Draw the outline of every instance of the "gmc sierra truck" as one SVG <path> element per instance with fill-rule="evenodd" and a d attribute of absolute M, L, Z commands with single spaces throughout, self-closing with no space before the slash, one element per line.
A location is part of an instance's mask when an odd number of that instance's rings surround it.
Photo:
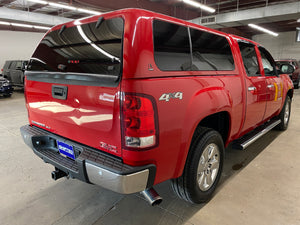
<path fill-rule="evenodd" d="M 287 129 L 290 116 L 293 93 L 293 85 L 287 74 L 293 72 L 293 66 L 284 64 L 277 68 L 271 55 L 263 46 L 248 39 L 224 33 L 175 18 L 139 9 L 124 9 L 66 23 L 51 28 L 40 42 L 29 62 L 25 77 L 25 95 L 29 124 L 22 127 L 21 131 L 24 141 L 44 162 L 52 164 L 55 168 L 51 176 L 55 180 L 65 176 L 101 186 L 116 192 L 126 194 L 141 192 L 153 205 L 160 202 L 161 198 L 152 187 L 157 184 L 171 179 L 174 191 L 180 198 L 193 203 L 205 202 L 210 199 L 220 178 L 224 161 L 225 147 L 232 142 L 235 147 L 243 149 L 274 127 L 283 130 Z"/>

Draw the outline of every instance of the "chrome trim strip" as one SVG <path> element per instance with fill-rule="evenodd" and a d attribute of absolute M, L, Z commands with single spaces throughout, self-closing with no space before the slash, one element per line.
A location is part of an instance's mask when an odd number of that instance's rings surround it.
<path fill-rule="evenodd" d="M 125 194 L 129 194 L 138 192 L 142 191 L 146 189 L 149 175 L 149 170 L 147 169 L 134 173 L 126 175 L 121 175 L 110 171 L 105 169 L 86 162 L 86 170 L 89 181 L 94 184 L 98 185 L 110 190 L 120 193 Z"/>

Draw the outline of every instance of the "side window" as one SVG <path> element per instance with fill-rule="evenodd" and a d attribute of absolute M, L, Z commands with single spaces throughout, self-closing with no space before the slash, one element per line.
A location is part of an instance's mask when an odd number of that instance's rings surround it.
<path fill-rule="evenodd" d="M 22 67 L 22 62 L 21 61 L 17 61 L 16 63 L 16 67 L 17 69 L 21 69 Z"/>
<path fill-rule="evenodd" d="M 239 42 L 239 46 L 243 62 L 245 70 L 247 74 L 247 76 L 251 77 L 252 76 L 261 76 L 259 68 L 257 56 L 254 45 L 249 43 Z"/>
<path fill-rule="evenodd" d="M 226 38 L 222 36 L 199 30 L 195 29 L 190 29 L 192 45 L 193 66 L 193 70 L 207 70 L 211 71 L 226 70 L 234 70 L 234 62 L 230 46 Z"/>
<path fill-rule="evenodd" d="M 4 67 L 5 69 L 9 69 L 11 64 L 11 61 L 6 61 Z"/>
<path fill-rule="evenodd" d="M 9 69 L 15 69 L 16 67 L 16 61 L 13 61 L 10 65 Z"/>
<path fill-rule="evenodd" d="M 186 71 L 191 70 L 191 59 L 189 39 L 188 28 L 186 27 L 158 20 L 154 20 L 153 23 L 154 47 L 154 56 L 156 64 L 160 70 L 169 71 Z"/>
<path fill-rule="evenodd" d="M 261 55 L 263 67 L 264 71 L 266 76 L 275 76 L 277 75 L 276 66 L 275 62 L 270 53 L 265 49 L 261 47 L 259 47 L 259 50 Z"/>

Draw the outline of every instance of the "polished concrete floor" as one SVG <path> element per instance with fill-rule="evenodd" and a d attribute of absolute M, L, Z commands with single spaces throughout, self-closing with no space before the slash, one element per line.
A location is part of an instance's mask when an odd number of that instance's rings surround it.
<path fill-rule="evenodd" d="M 0 98 L 0 224 L 10 225 L 19 224 L 33 224 L 74 225 L 78 224 L 111 225 L 122 225 L 133 224 L 137 225 L 168 224 L 172 225 L 183 224 L 207 225 L 216 224 L 230 225 L 249 224 L 293 225 L 300 224 L 300 90 L 296 90 L 292 105 L 292 113 L 289 127 L 287 131 L 281 132 L 273 130 L 251 146 L 245 152 L 227 148 L 225 167 L 220 183 L 212 200 L 208 204 L 193 205 L 179 199 L 173 194 L 169 182 L 165 182 L 156 186 L 156 189 L 164 199 L 161 205 L 152 208 L 139 193 L 125 196 L 104 189 L 75 180 L 61 179 L 57 181 L 53 181 L 50 176 L 53 167 L 42 162 L 23 142 L 19 132 L 19 127 L 27 123 L 27 112 L 24 105 L 24 97 L 21 91 L 15 92 L 11 98 Z"/>

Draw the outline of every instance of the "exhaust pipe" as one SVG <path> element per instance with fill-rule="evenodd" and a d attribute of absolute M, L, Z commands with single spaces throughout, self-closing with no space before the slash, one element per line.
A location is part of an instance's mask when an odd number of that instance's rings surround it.
<path fill-rule="evenodd" d="M 51 173 L 51 176 L 53 180 L 58 180 L 60 178 L 67 176 L 67 174 L 63 171 L 56 168 L 56 170 Z"/>
<path fill-rule="evenodd" d="M 141 192 L 141 193 L 152 206 L 159 205 L 162 201 L 162 199 L 158 194 L 153 188 L 148 188 L 150 189 L 147 189 Z"/>

